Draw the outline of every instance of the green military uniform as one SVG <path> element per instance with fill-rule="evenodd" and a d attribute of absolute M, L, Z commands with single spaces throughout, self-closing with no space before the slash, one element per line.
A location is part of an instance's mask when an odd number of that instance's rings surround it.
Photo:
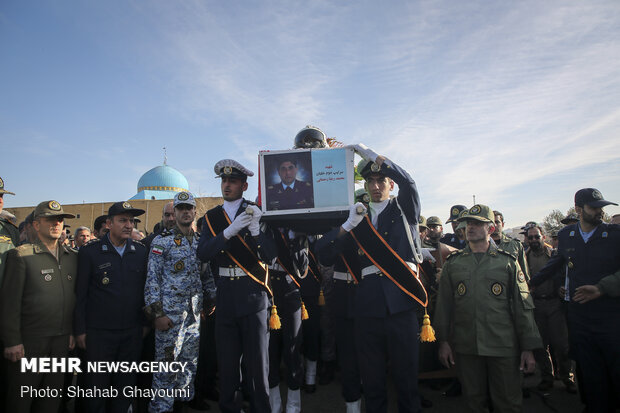
<path fill-rule="evenodd" d="M 522 243 L 515 239 L 509 237 L 502 233 L 500 234 L 500 238 L 499 242 L 496 242 L 498 248 L 509 253 L 517 258 L 520 267 L 524 273 L 526 281 L 529 282 L 530 276 L 526 258 L 524 250 Z"/>
<path fill-rule="evenodd" d="M 5 348 L 23 344 L 25 358 L 40 357 L 67 357 L 75 302 L 75 284 L 77 272 L 77 253 L 73 249 L 60 245 L 58 251 L 58 260 L 38 238 L 34 243 L 22 245 L 7 252 L 6 273 L 0 292 L 0 332 Z M 63 381 L 63 373 L 20 373 L 20 361 L 7 363 L 7 411 L 23 412 L 38 411 L 53 412 L 58 410 L 61 398 L 40 398 L 20 397 L 21 386 L 30 386 L 38 388 L 62 389 Z M 34 216 L 59 216 L 70 217 L 56 201 L 46 201 L 43 209 L 39 204 Z"/>
<path fill-rule="evenodd" d="M 2 217 L 0 217 L 0 285 L 1 285 L 4 272 L 4 266 L 7 251 L 16 247 L 19 242 L 19 232 L 17 227 L 13 223 Z M 4 189 L 4 181 L 0 177 L 0 195 L 9 194 L 13 195 L 15 194 Z"/>
<path fill-rule="evenodd" d="M 488 250 L 484 253 L 473 253 L 469 245 L 463 249 L 451 254 L 444 265 L 441 274 L 436 311 L 433 323 L 439 341 L 449 342 L 455 354 L 455 362 L 469 409 L 473 411 L 486 411 L 487 385 L 495 408 L 499 412 L 521 412 L 522 395 L 521 390 L 522 377 L 519 368 L 521 352 L 541 347 L 541 341 L 533 316 L 533 302 L 523 273 L 513 255 L 490 243 Z M 467 219 L 471 219 L 472 212 L 480 214 L 481 206 L 484 212 L 488 207 L 476 205 L 470 209 Z"/>

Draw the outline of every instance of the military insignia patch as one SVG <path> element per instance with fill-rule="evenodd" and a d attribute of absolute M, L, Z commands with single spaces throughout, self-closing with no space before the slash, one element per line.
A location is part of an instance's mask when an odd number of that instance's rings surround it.
<path fill-rule="evenodd" d="M 520 270 L 518 273 L 517 277 L 519 282 L 525 282 L 525 278 L 524 273 Z"/>
<path fill-rule="evenodd" d="M 72 280 L 72 276 L 71 275 L 67 275 L 67 278 L 70 282 Z"/>
<path fill-rule="evenodd" d="M 130 203 L 128 202 L 123 202 L 122 206 L 123 206 L 124 209 L 132 209 L 132 207 Z"/>
<path fill-rule="evenodd" d="M 608 237 L 608 233 L 606 232 L 604 232 L 601 234 L 602 238 L 606 238 Z"/>
<path fill-rule="evenodd" d="M 223 174 L 228 175 L 232 174 L 232 167 L 230 166 L 225 166 L 223 169 Z"/>
<path fill-rule="evenodd" d="M 491 288 L 492 293 L 497 296 L 498 296 L 502 293 L 503 289 L 502 285 L 499 283 L 494 283 Z"/>
<path fill-rule="evenodd" d="M 183 270 L 185 267 L 184 262 L 181 260 L 174 264 L 174 267 L 175 271 L 179 272 Z"/>
<path fill-rule="evenodd" d="M 178 200 L 180 200 L 184 201 L 189 199 L 189 194 L 186 192 L 180 192 L 178 196 Z"/>
<path fill-rule="evenodd" d="M 571 260 L 570 262 L 569 260 L 568 264 L 568 268 L 571 269 L 575 266 L 574 265 Z"/>
<path fill-rule="evenodd" d="M 451 215 L 454 216 L 458 216 L 459 214 L 460 213 L 458 208 L 453 208 L 451 212 Z"/>
<path fill-rule="evenodd" d="M 471 207 L 469 211 L 469 214 L 475 214 L 473 215 L 480 213 L 481 210 L 479 205 L 475 205 Z"/>
<path fill-rule="evenodd" d="M 54 273 L 54 269 L 42 269 L 41 272 L 43 275 L 48 274 Z"/>
<path fill-rule="evenodd" d="M 364 194 L 362 198 L 362 200 L 364 203 L 368 203 L 370 202 L 370 198 L 368 194 Z"/>
<path fill-rule="evenodd" d="M 177 246 L 181 246 L 182 240 L 179 238 L 175 238 L 174 241 Z"/>
<path fill-rule="evenodd" d="M 49 282 L 50 280 L 51 282 L 52 278 L 51 274 L 46 274 L 44 277 L 45 281 Z"/>
<path fill-rule="evenodd" d="M 457 294 L 460 296 L 462 296 L 466 294 L 466 287 L 464 283 L 462 282 L 460 282 L 457 287 Z"/>
<path fill-rule="evenodd" d="M 594 189 L 591 194 L 593 198 L 598 200 L 603 199 L 602 195 L 599 190 Z"/>
<path fill-rule="evenodd" d="M 160 246 L 155 245 L 155 246 L 152 247 L 151 253 L 158 255 L 162 255 L 163 253 L 163 248 Z"/>
<path fill-rule="evenodd" d="M 575 235 L 575 231 L 570 231 L 569 236 L 572 237 Z"/>
<path fill-rule="evenodd" d="M 111 280 L 107 277 L 103 277 L 101 282 L 102 282 L 103 285 L 108 285 L 110 281 Z"/>
<path fill-rule="evenodd" d="M 61 209 L 60 204 L 56 201 L 50 201 L 48 204 L 49 209 L 56 211 L 60 210 Z"/>
<path fill-rule="evenodd" d="M 374 162 L 371 166 L 371 171 L 375 172 L 379 172 L 380 170 L 380 166 L 375 163 Z"/>
<path fill-rule="evenodd" d="M 358 255 L 363 256 L 364 254 L 363 250 L 360 248 L 359 248 L 357 252 L 358 252 Z"/>

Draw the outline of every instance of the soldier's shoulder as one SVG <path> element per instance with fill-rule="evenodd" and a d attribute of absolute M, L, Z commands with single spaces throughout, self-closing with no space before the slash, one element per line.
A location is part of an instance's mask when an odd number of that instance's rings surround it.
<path fill-rule="evenodd" d="M 22 257 L 26 256 L 31 255 L 34 253 L 34 245 L 31 243 L 27 243 L 20 245 L 11 250 L 9 250 L 8 254 L 15 255 Z"/>
<path fill-rule="evenodd" d="M 456 250 L 449 254 L 446 258 L 446 260 L 449 260 L 454 259 L 459 256 L 462 255 L 463 251 L 464 250 Z"/>
<path fill-rule="evenodd" d="M 165 229 L 157 235 L 163 238 L 168 237 L 174 234 L 174 231 L 170 229 Z M 158 237 L 156 236 L 154 239 L 155 239 Z"/>
<path fill-rule="evenodd" d="M 516 260 L 518 257 L 513 253 L 500 248 L 498 248 L 497 251 L 498 253 L 511 258 L 511 259 Z"/>
<path fill-rule="evenodd" d="M 80 248 L 81 251 L 83 249 L 87 250 L 91 248 L 96 245 L 100 245 L 102 241 L 98 238 L 94 238 L 89 241 Z"/>
<path fill-rule="evenodd" d="M 136 248 L 145 250 L 146 249 L 146 245 L 141 241 L 139 240 L 132 240 L 132 245 L 135 245 L 136 247 Z"/>

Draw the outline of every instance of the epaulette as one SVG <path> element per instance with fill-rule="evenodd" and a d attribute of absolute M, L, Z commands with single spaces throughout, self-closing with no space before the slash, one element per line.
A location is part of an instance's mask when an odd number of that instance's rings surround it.
<path fill-rule="evenodd" d="M 14 227 L 16 228 L 14 229 L 18 229 L 18 226 L 10 220 L 4 217 L 0 217 L 0 221 L 1 220 L 5 223 L 7 223 Z"/>
<path fill-rule="evenodd" d="M 499 253 L 503 253 L 503 254 L 508 256 L 512 258 L 513 259 L 517 260 L 518 257 L 515 255 L 507 251 L 498 248 L 497 250 Z"/>
<path fill-rule="evenodd" d="M 90 239 L 87 243 L 82 246 L 82 248 L 91 245 L 101 242 L 101 239 L 97 238 Z"/>
<path fill-rule="evenodd" d="M 169 229 L 165 229 L 159 234 L 161 237 L 165 237 L 168 236 L 173 235 L 173 231 L 172 231 Z"/>
<path fill-rule="evenodd" d="M 139 240 L 132 240 L 132 244 L 133 243 L 137 244 L 143 247 L 146 247 L 144 243 Z"/>
<path fill-rule="evenodd" d="M 456 250 L 449 254 L 446 258 L 446 260 L 448 260 L 462 253 L 464 251 L 462 250 Z"/>

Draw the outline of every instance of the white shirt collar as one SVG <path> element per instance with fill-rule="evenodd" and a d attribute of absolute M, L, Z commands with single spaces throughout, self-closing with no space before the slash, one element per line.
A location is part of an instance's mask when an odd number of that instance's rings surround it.
<path fill-rule="evenodd" d="M 373 226 L 377 227 L 378 219 L 379 214 L 385 209 L 388 204 L 389 200 L 389 198 L 385 200 L 378 202 L 371 202 L 370 201 L 369 206 L 371 213 L 371 219 Z"/>
<path fill-rule="evenodd" d="M 294 189 L 295 180 L 289 185 L 287 185 L 282 182 L 283 188 L 285 190 L 290 187 L 292 189 Z"/>
<path fill-rule="evenodd" d="M 229 218 L 232 222 L 234 220 L 237 212 L 244 198 L 240 198 L 240 199 L 233 201 L 224 201 L 224 203 L 223 207 Z"/>

